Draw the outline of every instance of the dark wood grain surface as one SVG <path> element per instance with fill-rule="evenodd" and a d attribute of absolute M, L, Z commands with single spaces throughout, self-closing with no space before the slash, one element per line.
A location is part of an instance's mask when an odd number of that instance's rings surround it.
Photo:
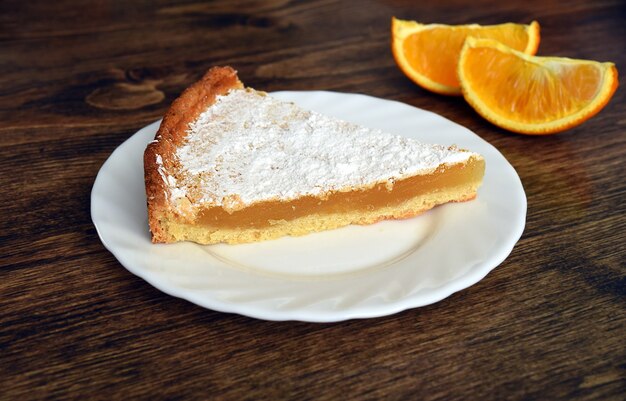
<path fill-rule="evenodd" d="M 623 87 L 600 114 L 579 127 L 557 136 L 531 137 L 510 134 L 483 121 L 462 99 L 438 96 L 414 86 L 396 67 L 390 53 L 389 17 L 456 24 L 540 21 L 543 29 L 539 54 L 612 61 L 623 71 L 626 64 L 626 8 L 623 0 L 561 2 L 552 0 L 500 1 L 280 1 L 205 2 L 183 1 L 40 1 L 2 0 L 0 12 L 0 399 L 394 399 L 398 400 L 535 399 L 623 400 L 626 395 L 626 179 L 626 116 Z M 90 192 L 98 170 L 114 149 L 140 128 L 159 118 L 174 98 L 210 66 L 232 64 L 248 85 L 269 91 L 319 89 L 361 93 L 408 103 L 440 114 L 471 129 L 499 149 L 519 172 L 528 197 L 527 229 L 509 258 L 478 284 L 433 305 L 381 318 L 326 324 L 264 321 L 210 311 L 164 294 L 125 270 L 100 242 L 90 218 Z"/>

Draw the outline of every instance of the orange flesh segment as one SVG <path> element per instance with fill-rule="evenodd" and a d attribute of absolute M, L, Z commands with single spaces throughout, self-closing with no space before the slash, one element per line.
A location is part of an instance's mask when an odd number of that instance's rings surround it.
<path fill-rule="evenodd" d="M 601 75 L 599 69 L 589 65 L 558 65 L 542 67 L 509 54 L 500 54 L 496 49 L 478 48 L 468 61 L 466 70 L 468 79 L 474 87 L 481 88 L 481 98 L 489 108 L 499 115 L 515 115 L 516 120 L 528 123 L 543 123 L 564 117 L 578 110 L 596 96 L 600 87 Z"/>
<path fill-rule="evenodd" d="M 464 58 L 463 74 L 468 86 L 468 90 L 477 94 L 486 109 L 497 116 L 524 124 L 546 124 L 574 115 L 582 110 L 595 99 L 603 88 L 605 78 L 604 73 L 607 69 L 600 63 L 592 61 L 540 58 L 529 59 L 516 54 L 503 52 L 496 48 L 485 47 L 467 48 L 468 53 Z"/>
<path fill-rule="evenodd" d="M 398 205 L 415 197 L 439 191 L 472 186 L 475 190 L 482 180 L 485 167 L 484 159 L 472 158 L 465 165 L 459 164 L 451 166 L 443 166 L 431 174 L 419 175 L 398 181 L 393 185 L 393 189 L 389 191 L 385 184 L 379 184 L 370 189 L 356 192 L 335 192 L 326 199 L 309 196 L 288 202 L 271 201 L 258 203 L 230 214 L 220 207 L 206 208 L 200 215 L 197 223 L 214 228 L 263 228 L 271 225 L 270 220 L 274 221 L 283 220 L 288 221 L 312 214 L 321 214 L 342 213 L 355 210 L 372 211 L 384 207 Z"/>
<path fill-rule="evenodd" d="M 458 57 L 465 40 L 469 36 L 480 38 L 489 38 L 500 41 L 510 47 L 523 52 L 529 43 L 529 35 L 524 26 L 513 24 L 505 24 L 501 26 L 472 28 L 468 27 L 451 27 L 447 26 L 437 27 L 416 32 L 405 39 L 403 43 L 403 49 L 411 68 L 427 76 L 438 83 L 454 87 L 459 86 L 457 74 Z"/>

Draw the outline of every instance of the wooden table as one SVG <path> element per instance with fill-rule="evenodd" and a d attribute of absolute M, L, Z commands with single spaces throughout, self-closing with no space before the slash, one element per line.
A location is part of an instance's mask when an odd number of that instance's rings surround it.
<path fill-rule="evenodd" d="M 551 0 L 448 2 L 383 1 L 241 2 L 160 1 L 28 2 L 9 0 L 0 3 L 0 179 L 2 211 L 0 221 L 0 399 L 287 399 L 498 399 L 624 399 L 626 393 L 625 198 L 626 115 L 622 88 L 599 115 L 579 127 L 557 136 L 531 137 L 510 134 L 487 123 L 459 98 L 436 96 L 415 86 L 398 70 L 390 54 L 389 21 L 391 16 L 452 24 L 539 21 L 542 25 L 541 54 L 614 61 L 621 70 L 626 64 L 626 10 L 621 0 L 560 2 Z M 211 65 L 234 65 L 246 84 L 269 91 L 319 89 L 360 93 L 405 102 L 440 114 L 467 127 L 498 148 L 518 171 L 529 199 L 526 231 L 508 259 L 478 284 L 433 305 L 379 318 L 328 324 L 265 321 L 207 310 L 164 294 L 127 271 L 103 246 L 90 219 L 90 193 L 97 171 L 114 149 L 140 128 L 160 118 L 174 98 Z"/>

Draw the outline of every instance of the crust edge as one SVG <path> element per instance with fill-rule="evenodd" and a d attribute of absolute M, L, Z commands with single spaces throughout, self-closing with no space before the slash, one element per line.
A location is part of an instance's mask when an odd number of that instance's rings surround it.
<path fill-rule="evenodd" d="M 171 175 L 176 169 L 175 152 L 186 136 L 187 127 L 207 108 L 214 103 L 217 96 L 226 94 L 230 89 L 244 88 L 234 69 L 230 67 L 213 67 L 206 72 L 202 79 L 188 87 L 172 104 L 163 119 L 154 139 L 147 147 L 144 152 L 144 175 L 147 199 L 148 219 L 152 243 L 166 243 L 175 241 L 169 235 L 161 223 L 172 212 L 168 204 L 170 192 L 162 174 Z M 159 155 L 162 160 L 162 167 L 156 162 Z"/>

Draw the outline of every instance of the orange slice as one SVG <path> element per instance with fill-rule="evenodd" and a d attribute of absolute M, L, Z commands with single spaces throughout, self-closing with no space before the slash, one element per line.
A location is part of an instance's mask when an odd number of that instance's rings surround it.
<path fill-rule="evenodd" d="M 608 102 L 618 86 L 618 73 L 613 63 L 564 58 L 531 56 L 512 49 L 494 40 L 468 38 L 461 52 L 458 69 L 458 74 L 464 96 L 468 103 L 481 115 L 494 124 L 510 131 L 527 134 L 548 134 L 562 131 L 580 124 L 599 112 Z"/>
<path fill-rule="evenodd" d="M 488 26 L 483 26 L 475 24 L 454 26 L 438 24 L 423 24 L 413 21 L 400 20 L 392 17 L 392 51 L 396 62 L 405 75 L 422 87 L 437 93 L 448 95 L 461 95 L 461 90 L 457 75 L 458 58 L 465 39 L 469 36 L 495 39 L 513 48 L 529 54 L 535 54 L 540 41 L 539 24 L 533 21 L 530 25 L 526 25 L 510 23 Z"/>

